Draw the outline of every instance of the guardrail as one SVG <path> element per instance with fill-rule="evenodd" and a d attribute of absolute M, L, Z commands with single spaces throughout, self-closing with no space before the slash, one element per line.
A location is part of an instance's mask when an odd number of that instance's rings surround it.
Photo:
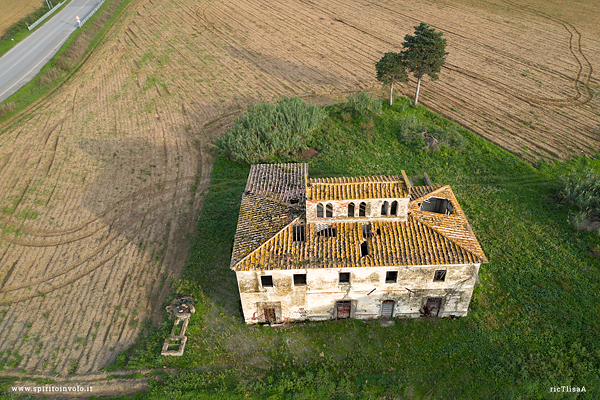
<path fill-rule="evenodd" d="M 28 26 L 29 31 L 31 31 L 33 29 L 42 22 L 55 11 L 67 1 L 68 0 L 63 0 L 62 2 L 58 4 L 45 14 L 39 19 L 31 25 Z"/>
<path fill-rule="evenodd" d="M 81 22 L 79 25 L 80 27 L 93 15 L 94 15 L 97 10 L 102 6 L 105 1 L 106 0 L 102 0 L 94 9 L 94 10 L 87 15 Z"/>

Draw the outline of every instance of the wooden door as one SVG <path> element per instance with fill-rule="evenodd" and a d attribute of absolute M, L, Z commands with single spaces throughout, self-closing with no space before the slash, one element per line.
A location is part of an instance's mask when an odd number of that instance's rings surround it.
<path fill-rule="evenodd" d="M 442 300 L 442 298 L 427 298 L 427 303 L 425 307 L 425 314 L 426 316 L 430 316 L 437 317 L 439 312 L 441 308 Z"/>
<path fill-rule="evenodd" d="M 340 301 L 338 302 L 337 303 L 337 318 L 339 319 L 348 318 L 350 317 L 351 309 L 351 302 L 349 301 Z"/>
<path fill-rule="evenodd" d="M 395 302 L 391 300 L 385 300 L 387 301 L 383 301 L 381 308 L 381 317 L 385 318 L 389 318 L 393 317 Z"/>

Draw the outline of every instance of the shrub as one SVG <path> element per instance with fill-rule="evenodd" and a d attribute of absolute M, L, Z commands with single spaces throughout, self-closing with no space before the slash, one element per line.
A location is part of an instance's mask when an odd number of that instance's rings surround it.
<path fill-rule="evenodd" d="M 445 147 L 459 149 L 464 147 L 466 142 L 460 131 L 460 127 L 456 124 L 452 123 L 445 127 L 441 127 L 426 123 L 421 119 L 414 115 L 410 115 L 399 121 L 398 128 L 399 141 L 415 150 L 430 151 L 436 152 Z"/>
<path fill-rule="evenodd" d="M 47 85 L 59 77 L 59 73 L 57 69 L 56 68 L 52 68 L 43 73 L 38 82 L 38 85 L 41 86 Z"/>
<path fill-rule="evenodd" d="M 348 103 L 347 103 L 349 111 L 353 116 L 361 119 L 371 117 L 380 113 L 381 112 L 382 102 L 379 100 L 374 99 L 371 95 L 363 91 L 359 93 L 350 95 L 347 97 Z"/>
<path fill-rule="evenodd" d="M 559 194 L 565 201 L 579 208 L 582 214 L 582 218 L 587 219 L 595 216 L 600 209 L 600 175 L 590 168 L 581 173 L 572 173 L 568 175 L 560 177 L 563 186 Z"/>
<path fill-rule="evenodd" d="M 16 108 L 16 106 L 14 102 L 7 102 L 1 105 L 0 106 L 0 118 L 4 116 L 8 113 L 14 111 Z"/>
<path fill-rule="evenodd" d="M 245 162 L 251 164 L 265 162 L 273 162 L 288 159 L 290 154 L 308 149 L 307 142 L 311 137 L 311 133 L 323 122 L 326 114 L 320 106 L 306 104 L 303 100 L 297 97 L 283 97 L 275 104 L 262 102 L 250 107 L 246 111 L 223 136 L 217 139 L 215 144 L 220 154 L 238 162 Z"/>

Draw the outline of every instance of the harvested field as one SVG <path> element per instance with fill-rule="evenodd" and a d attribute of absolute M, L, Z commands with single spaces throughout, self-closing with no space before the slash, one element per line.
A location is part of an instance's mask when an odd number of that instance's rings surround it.
<path fill-rule="evenodd" d="M 2 36 L 10 27 L 41 7 L 46 3 L 41 0 L 0 0 L 0 10 L 2 10 L 2 14 L 0 16 L 0 36 Z"/>
<path fill-rule="evenodd" d="M 187 256 L 187 248 L 210 172 L 211 158 L 207 146 L 246 105 L 283 94 L 295 94 L 325 102 L 362 89 L 379 91 L 381 87 L 375 80 L 374 64 L 386 51 L 398 51 L 404 37 L 422 20 L 445 33 L 450 54 L 439 81 L 423 85 L 421 102 L 530 161 L 598 151 L 600 140 L 599 81 L 593 71 L 600 63 L 599 24 L 578 24 L 576 17 L 599 15 L 600 5 L 591 0 L 585 1 L 586 14 L 541 13 L 543 2 L 508 1 L 464 3 L 449 0 L 428 2 L 348 0 L 342 4 L 305 0 L 276 3 L 259 0 L 230 1 L 134 0 L 82 67 L 57 91 L 0 128 L 0 212 L 2 232 L 0 251 L 0 364 L 23 370 L 63 374 L 98 370 L 135 341 L 141 322 L 157 313 L 170 278 L 177 277 Z M 403 87 L 405 94 L 413 95 L 413 82 Z"/>

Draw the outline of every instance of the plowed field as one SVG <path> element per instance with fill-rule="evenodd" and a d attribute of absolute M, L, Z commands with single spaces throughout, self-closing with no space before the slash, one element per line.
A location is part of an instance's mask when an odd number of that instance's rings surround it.
<path fill-rule="evenodd" d="M 46 3 L 42 0 L 0 0 L 0 10 L 2 10 L 0 17 L 0 37 L 13 25 L 31 13 L 42 7 Z"/>
<path fill-rule="evenodd" d="M 422 20 L 445 33 L 450 54 L 438 82 L 424 82 L 422 102 L 509 150 L 532 161 L 552 157 L 566 157 L 598 150 L 600 122 L 597 69 L 600 61 L 600 27 L 587 19 L 600 14 L 600 4 L 594 1 L 563 3 L 569 10 L 563 17 L 558 2 L 545 10 L 545 2 L 482 1 L 472 4 L 446 0 L 429 2 L 352 0 L 337 2 L 300 0 L 276 2 L 261 0 L 134 0 L 82 67 L 61 88 L 0 129 L 0 210 L 2 233 L 0 249 L 0 360 L 15 368 L 65 374 L 99 369 L 135 340 L 140 322 L 153 316 L 171 276 L 176 278 L 187 256 L 187 248 L 210 172 L 211 158 L 206 147 L 240 109 L 259 100 L 271 100 L 282 94 L 296 94 L 325 101 L 363 89 L 385 92 L 375 80 L 374 63 L 387 51 L 397 51 L 405 36 Z M 401 89 L 412 96 L 413 81 Z"/>

